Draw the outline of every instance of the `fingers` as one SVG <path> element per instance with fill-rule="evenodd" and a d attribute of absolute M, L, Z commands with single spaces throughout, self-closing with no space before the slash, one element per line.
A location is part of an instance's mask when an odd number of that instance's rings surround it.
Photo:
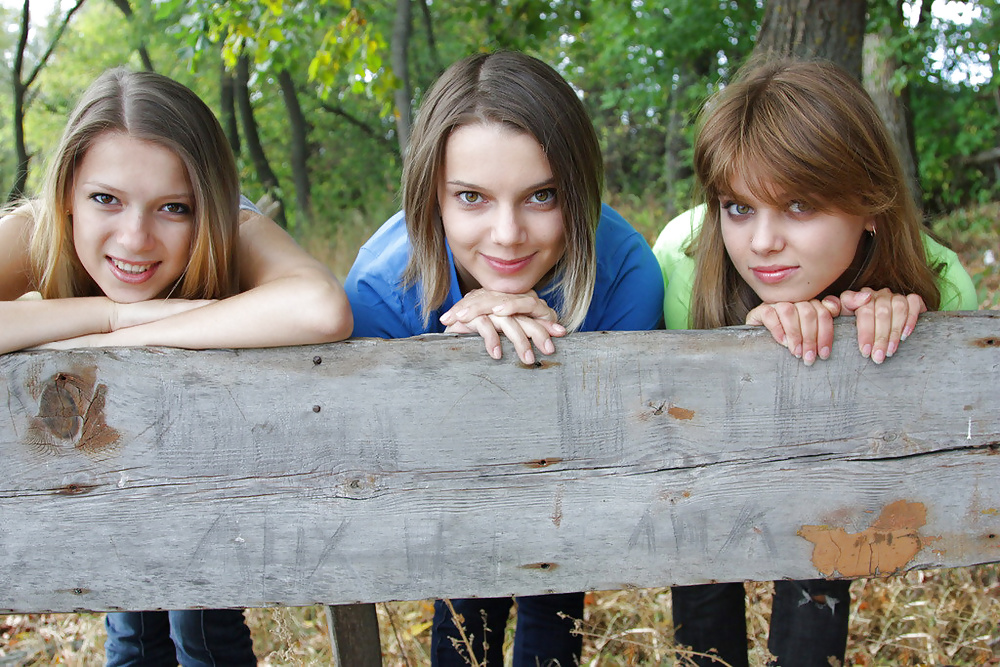
<path fill-rule="evenodd" d="M 910 335 L 915 328 L 919 314 L 926 311 L 926 306 L 920 296 L 915 294 L 903 295 L 896 294 L 887 289 L 872 291 L 870 301 L 864 305 L 857 308 L 854 313 L 857 321 L 859 350 L 864 357 L 871 359 L 879 365 L 898 350 L 900 342 Z"/>
<path fill-rule="evenodd" d="M 520 360 L 526 364 L 535 364 L 536 358 L 531 345 L 545 355 L 553 354 L 556 350 L 548 330 L 541 321 L 525 317 L 510 317 L 490 316 L 493 323 L 513 344 Z"/>
<path fill-rule="evenodd" d="M 477 333 L 482 337 L 488 354 L 495 359 L 502 359 L 502 348 L 499 334 L 503 333 L 513 344 L 518 357 L 524 364 L 533 364 L 536 360 L 532 345 L 544 354 L 554 354 L 555 347 L 548 329 L 543 321 L 525 317 L 480 316 L 467 323 L 459 322 L 446 328 L 445 331 L 451 333 Z"/>
<path fill-rule="evenodd" d="M 846 291 L 841 294 L 839 301 L 842 305 L 842 312 L 839 314 L 848 315 L 853 315 L 856 309 L 867 304 L 871 301 L 874 291 L 869 288 L 864 288 L 860 291 Z"/>
<path fill-rule="evenodd" d="M 802 359 L 807 366 L 811 365 L 818 359 L 829 359 L 833 341 L 833 321 L 834 313 L 840 313 L 840 304 L 837 299 L 820 301 L 816 300 L 795 303 L 787 302 L 761 305 L 751 311 L 746 318 L 746 324 L 765 326 L 777 342 L 783 345 L 797 358 Z"/>
<path fill-rule="evenodd" d="M 454 328 L 450 327 L 445 331 L 454 331 L 458 333 L 471 332 L 478 333 L 483 339 L 487 353 L 494 359 L 499 360 L 502 356 L 502 349 L 499 335 L 494 324 L 488 316 L 482 316 L 473 319 L 470 323 L 460 323 Z M 468 331 L 461 331 L 465 329 Z"/>
<path fill-rule="evenodd" d="M 468 323 L 477 317 L 495 315 L 508 317 L 515 316 L 524 316 L 546 321 L 557 326 L 551 327 L 552 335 L 562 335 L 566 332 L 557 322 L 559 315 L 532 291 L 521 294 L 510 294 L 482 289 L 472 290 L 441 316 L 440 320 L 446 327 L 460 321 Z"/>

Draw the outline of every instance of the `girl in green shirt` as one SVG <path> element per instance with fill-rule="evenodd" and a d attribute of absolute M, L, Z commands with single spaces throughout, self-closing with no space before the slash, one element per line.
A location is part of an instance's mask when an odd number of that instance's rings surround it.
<path fill-rule="evenodd" d="M 808 365 L 828 357 L 833 340 L 833 318 L 844 313 L 856 315 L 860 353 L 881 364 L 913 330 L 920 311 L 976 308 L 975 290 L 954 254 L 922 234 L 920 216 L 894 148 L 872 102 L 858 82 L 837 66 L 824 62 L 783 60 L 750 64 L 704 107 L 695 148 L 695 169 L 706 203 L 669 223 L 654 246 L 665 279 L 665 318 L 667 329 L 703 329 L 745 324 L 765 325 L 777 340 Z M 781 667 L 838 665 L 844 661 L 848 626 L 849 580 L 776 581 L 768 646 Z M 716 657 L 735 667 L 748 665 L 743 583 L 739 582 L 676 587 L 672 590 L 676 640 L 707 656 L 694 659 L 701 665 L 717 664 Z"/>

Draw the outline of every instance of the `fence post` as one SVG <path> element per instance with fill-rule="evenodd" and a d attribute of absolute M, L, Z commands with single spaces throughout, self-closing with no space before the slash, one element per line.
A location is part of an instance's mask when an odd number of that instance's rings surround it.
<path fill-rule="evenodd" d="M 331 605 L 326 607 L 327 617 L 333 657 L 334 667 L 381 667 L 382 663 L 380 641 L 376 608 L 374 604 L 354 604 L 352 605 Z"/>

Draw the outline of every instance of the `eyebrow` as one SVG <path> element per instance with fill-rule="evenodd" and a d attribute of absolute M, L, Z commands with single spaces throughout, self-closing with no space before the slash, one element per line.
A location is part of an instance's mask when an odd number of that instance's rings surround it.
<path fill-rule="evenodd" d="M 555 184 L 555 178 L 553 177 L 534 184 L 527 185 L 526 191 L 533 191 L 553 187 Z M 445 182 L 450 185 L 477 190 L 486 189 L 479 185 L 459 180 L 450 180 Z"/>

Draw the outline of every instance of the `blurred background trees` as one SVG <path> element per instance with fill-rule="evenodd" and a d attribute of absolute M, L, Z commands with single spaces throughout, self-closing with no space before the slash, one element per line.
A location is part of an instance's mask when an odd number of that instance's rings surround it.
<path fill-rule="evenodd" d="M 691 122 L 700 105 L 755 49 L 829 57 L 862 76 L 895 132 L 926 211 L 934 216 L 1000 199 L 1000 29 L 997 0 L 967 2 L 880 0 L 630 0 L 364 0 L 234 0 L 223 3 L 195 0 L 5 0 L 0 15 L 7 29 L 0 35 L 3 61 L 0 75 L 0 177 L 10 197 L 37 189 L 44 163 L 78 94 L 103 68 L 121 64 L 158 70 L 191 86 L 216 110 L 238 155 L 246 194 L 275 202 L 271 214 L 300 237 L 319 234 L 331 242 L 346 241 L 339 228 L 347 224 L 374 227 L 398 206 L 402 147 L 423 94 L 445 66 L 470 52 L 503 48 L 526 50 L 557 67 L 577 89 L 598 127 L 606 158 L 608 198 L 653 229 L 692 203 Z"/>

